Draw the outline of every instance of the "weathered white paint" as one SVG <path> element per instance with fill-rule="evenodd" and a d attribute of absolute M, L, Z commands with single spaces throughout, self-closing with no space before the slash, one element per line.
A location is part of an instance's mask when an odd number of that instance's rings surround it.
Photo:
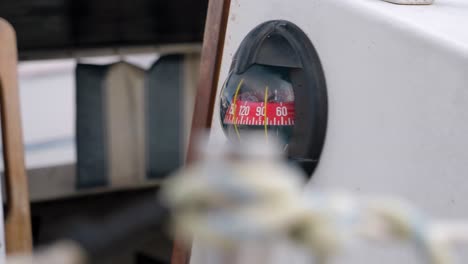
<path fill-rule="evenodd" d="M 321 160 L 317 170 L 307 187 L 308 191 L 323 189 L 345 189 L 363 193 L 395 195 L 406 198 L 435 217 L 468 217 L 468 89 L 468 2 L 464 0 L 440 0 L 429 6 L 401 6 L 373 0 L 232 0 L 218 91 L 227 76 L 232 57 L 242 40 L 251 29 L 266 20 L 281 19 L 289 20 L 302 28 L 313 42 L 320 56 L 327 80 L 329 101 L 329 121 L 326 141 Z M 356 264 L 361 263 L 419 263 L 409 249 L 392 248 L 383 250 L 373 246 L 361 248 L 338 259 L 336 263 Z M 309 263 L 297 259 L 297 255 L 287 250 L 272 250 L 271 254 L 260 253 L 265 263 Z M 193 252 L 192 264 L 210 263 L 209 259 L 214 253 L 196 243 Z M 212 140 L 226 140 L 222 131 L 217 108 L 213 117 Z"/>
<path fill-rule="evenodd" d="M 435 1 L 433 0 L 382 0 L 384 1 L 397 4 L 406 5 L 428 5 L 433 3 Z"/>

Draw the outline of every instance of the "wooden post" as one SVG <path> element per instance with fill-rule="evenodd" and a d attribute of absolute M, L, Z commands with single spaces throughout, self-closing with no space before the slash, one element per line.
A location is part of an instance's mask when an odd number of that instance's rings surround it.
<path fill-rule="evenodd" d="M 25 171 L 23 142 L 22 135 L 19 96 L 17 77 L 17 53 L 15 32 L 11 25 L 0 18 L 0 103 L 2 134 L 4 165 L 4 173 L 6 181 L 7 203 L 7 213 L 5 226 L 6 248 L 8 254 L 15 253 L 29 253 L 32 249 L 32 239 L 28 185 L 27 177 Z"/>
<path fill-rule="evenodd" d="M 223 52 L 226 29 L 230 5 L 231 0 L 210 0 L 208 8 L 201 58 L 199 82 L 197 91 L 194 111 L 188 149 L 187 160 L 186 165 L 196 160 L 196 154 L 194 149 L 197 132 L 210 128 L 215 100 L 220 67 Z M 190 250 L 186 245 L 182 245 L 179 241 L 175 241 L 173 251 L 171 264 L 187 264 L 190 260 Z"/>

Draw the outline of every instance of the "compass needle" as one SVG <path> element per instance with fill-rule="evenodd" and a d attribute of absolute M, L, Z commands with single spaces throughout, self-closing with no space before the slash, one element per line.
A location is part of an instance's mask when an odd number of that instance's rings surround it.
<path fill-rule="evenodd" d="M 267 85 L 265 89 L 264 102 L 264 130 L 267 144 L 268 142 L 268 123 L 267 125 L 268 120 L 267 115 L 268 91 L 269 89 Z"/>
<path fill-rule="evenodd" d="M 240 89 L 241 88 L 244 81 L 242 78 L 238 85 L 235 93 L 234 100 L 232 106 L 233 104 L 233 121 L 234 129 L 236 133 L 238 140 L 240 140 L 240 134 L 237 125 L 237 114 L 236 116 L 237 110 L 237 102 L 238 96 Z"/>

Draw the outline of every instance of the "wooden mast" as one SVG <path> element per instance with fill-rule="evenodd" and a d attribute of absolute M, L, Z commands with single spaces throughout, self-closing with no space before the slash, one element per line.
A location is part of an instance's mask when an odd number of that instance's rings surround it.
<path fill-rule="evenodd" d="M 222 58 L 226 29 L 228 19 L 230 4 L 231 0 L 210 0 L 209 3 L 205 28 L 201 58 L 199 82 L 198 84 L 194 111 L 188 149 L 186 165 L 196 160 L 196 155 L 194 147 L 197 133 L 202 130 L 205 130 L 211 127 L 212 118 L 217 88 L 220 67 Z M 184 245 L 179 241 L 175 241 L 171 261 L 172 264 L 187 264 L 190 260 L 190 249 L 188 245 Z"/>
<path fill-rule="evenodd" d="M 15 33 L 13 28 L 5 21 L 0 18 L 0 100 L 3 152 L 5 172 L 7 199 L 7 208 L 5 228 L 6 249 L 8 254 L 15 253 L 28 253 L 32 251 L 32 239 L 28 185 L 24 161 L 23 136 L 21 124 L 20 105 L 17 78 L 17 53 Z"/>

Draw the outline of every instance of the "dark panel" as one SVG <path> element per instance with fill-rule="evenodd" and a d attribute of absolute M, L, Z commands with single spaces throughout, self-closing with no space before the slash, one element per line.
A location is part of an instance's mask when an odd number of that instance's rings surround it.
<path fill-rule="evenodd" d="M 156 18 L 155 31 L 160 41 L 165 42 L 202 41 L 202 40 L 207 9 L 207 1 L 203 0 L 182 0 L 172 1 L 169 0 L 165 1 L 152 1 L 155 18 Z"/>
<path fill-rule="evenodd" d="M 104 96 L 103 82 L 109 66 L 102 66 L 78 64 L 76 70 L 76 118 L 77 162 L 77 187 L 80 188 L 102 186 L 107 184 L 107 148 L 105 139 L 106 135 L 104 107 L 103 108 Z"/>
<path fill-rule="evenodd" d="M 155 259 L 159 259 L 165 263 L 170 262 L 171 242 L 168 230 L 167 223 L 169 216 L 165 214 L 160 214 L 162 208 L 156 201 L 157 189 L 150 188 L 145 189 L 96 194 L 79 197 L 37 203 L 33 203 L 31 209 L 35 234 L 34 239 L 35 247 L 47 246 L 59 240 L 72 239 L 82 243 L 83 248 L 87 249 L 88 259 L 86 263 L 113 264 L 135 264 L 135 254 L 139 253 Z"/>
<path fill-rule="evenodd" d="M 73 39 L 70 30 L 70 6 L 67 0 L 37 0 L 33 1 L 29 0 L 2 0 L 0 3 L 0 16 L 8 20 L 14 27 L 17 33 L 18 45 L 20 50 L 39 48 L 47 48 L 51 49 L 73 45 Z"/>
<path fill-rule="evenodd" d="M 151 68 L 148 72 L 146 87 L 147 95 L 147 134 L 148 156 L 147 160 L 148 172 L 148 177 L 153 178 L 160 178 L 180 167 L 182 160 L 182 115 L 183 71 L 184 55 L 168 55 L 160 58 Z"/>
<path fill-rule="evenodd" d="M 208 0 L 116 0 L 112 1 L 104 0 L 1 0 L 0 5 L 0 17 L 4 17 L 11 22 L 17 31 L 19 47 L 21 58 L 22 52 L 76 49 L 96 48 L 110 46 L 134 46 L 160 44 L 202 42 L 203 32 Z"/>

